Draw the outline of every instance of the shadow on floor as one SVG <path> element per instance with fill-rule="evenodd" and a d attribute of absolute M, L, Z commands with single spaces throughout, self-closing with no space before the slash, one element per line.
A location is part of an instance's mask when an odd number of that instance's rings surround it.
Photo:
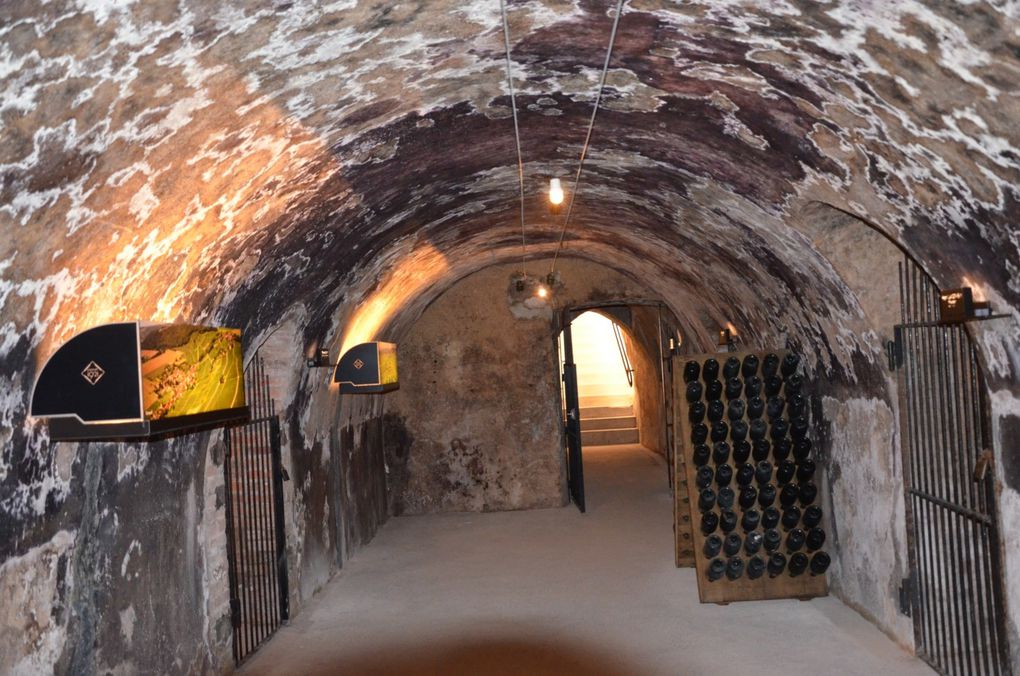
<path fill-rule="evenodd" d="M 267 664 L 261 659 L 256 666 L 270 669 L 243 669 L 244 674 L 299 673 L 310 676 L 355 675 L 384 675 L 419 676 L 483 674 L 490 676 L 527 674 L 531 676 L 597 675 L 618 676 L 641 674 L 642 670 L 599 648 L 581 643 L 566 645 L 560 642 L 548 642 L 537 639 L 498 639 L 471 638 L 462 640 L 415 645 L 387 645 L 385 652 L 353 654 L 345 654 L 331 663 L 320 661 L 312 663 L 298 659 L 296 664 Z M 285 656 L 274 655 L 277 660 Z"/>

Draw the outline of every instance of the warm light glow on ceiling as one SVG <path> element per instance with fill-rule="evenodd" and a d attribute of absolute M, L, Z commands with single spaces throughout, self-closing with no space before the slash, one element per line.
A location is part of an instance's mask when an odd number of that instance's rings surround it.
<path fill-rule="evenodd" d="M 962 279 L 962 286 L 971 288 L 973 300 L 976 302 L 983 302 L 987 301 L 986 295 L 982 286 L 972 281 L 968 277 L 964 276 Z"/>
<path fill-rule="evenodd" d="M 384 339 L 379 333 L 391 318 L 412 299 L 418 296 L 428 287 L 447 275 L 450 269 L 446 256 L 431 244 L 419 244 L 415 250 L 397 252 L 399 263 L 387 273 L 379 285 L 359 303 L 353 314 L 344 322 L 342 342 L 337 357 L 341 357 L 349 348 L 361 343 Z"/>

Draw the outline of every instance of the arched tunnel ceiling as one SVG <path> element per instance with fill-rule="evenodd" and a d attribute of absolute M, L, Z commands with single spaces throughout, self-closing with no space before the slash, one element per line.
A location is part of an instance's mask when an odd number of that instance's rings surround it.
<path fill-rule="evenodd" d="M 307 338 L 322 340 L 361 306 L 387 320 L 405 304 L 417 308 L 471 270 L 520 255 L 515 155 L 498 2 L 340 3 L 50 2 L 27 0 L 0 6 L 0 284 L 2 377 L 14 392 L 26 392 L 35 362 L 78 329 L 115 318 L 220 320 L 262 331 L 298 302 L 310 310 Z M 642 275 L 664 297 L 712 297 L 708 312 L 758 325 L 776 316 L 776 297 L 796 289 L 799 301 L 788 320 L 803 327 L 854 315 L 854 298 L 836 274 L 788 222 L 805 205 L 818 200 L 860 216 L 896 240 L 942 281 L 955 282 L 966 272 L 993 297 L 1020 306 L 1020 245 L 1016 222 L 1020 176 L 1020 7 L 1016 2 L 893 3 L 633 0 L 626 3 L 566 252 Z M 542 190 L 548 177 L 574 174 L 611 26 L 610 2 L 511 2 L 509 16 L 528 198 L 526 235 L 532 257 L 551 253 L 560 222 L 545 211 Z M 23 394 L 3 407 L 5 426 L 24 410 Z"/>

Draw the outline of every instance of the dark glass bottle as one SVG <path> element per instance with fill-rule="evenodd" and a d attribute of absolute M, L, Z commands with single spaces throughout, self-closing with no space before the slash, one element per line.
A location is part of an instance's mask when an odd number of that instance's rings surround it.
<path fill-rule="evenodd" d="M 699 381 L 694 381 L 687 384 L 686 389 L 686 400 L 690 403 L 698 401 L 701 399 L 703 392 L 703 386 Z"/>
<path fill-rule="evenodd" d="M 800 393 L 796 393 L 787 397 L 787 410 L 790 416 L 797 416 L 806 415 L 807 407 L 807 401 L 805 396 Z"/>
<path fill-rule="evenodd" d="M 744 543 L 744 550 L 747 555 L 752 555 L 758 552 L 761 548 L 764 538 L 763 534 L 759 531 L 752 531 L 747 533 Z"/>
<path fill-rule="evenodd" d="M 782 553 L 775 552 L 770 555 L 768 562 L 767 569 L 770 577 L 774 578 L 781 574 L 786 567 L 787 563 L 786 558 Z"/>
<path fill-rule="evenodd" d="M 782 541 L 780 532 L 775 529 L 769 529 L 765 531 L 763 538 L 763 546 L 767 552 L 773 552 L 779 549 Z"/>
<path fill-rule="evenodd" d="M 710 535 L 705 540 L 703 548 L 703 552 L 706 558 L 711 559 L 716 557 L 722 549 L 722 539 L 717 535 Z"/>
<path fill-rule="evenodd" d="M 762 374 L 767 377 L 776 375 L 779 371 L 780 359 L 775 353 L 768 353 L 764 358 L 762 362 Z"/>
<path fill-rule="evenodd" d="M 748 434 L 748 426 L 746 422 L 742 420 L 737 420 L 732 422 L 730 432 L 730 438 L 735 442 L 743 442 L 746 438 Z"/>
<path fill-rule="evenodd" d="M 809 551 L 814 551 L 819 549 L 824 545 L 826 537 L 824 531 L 820 528 L 811 528 L 806 535 L 805 544 Z"/>
<path fill-rule="evenodd" d="M 735 501 L 735 494 L 732 488 L 727 486 L 719 489 L 717 493 L 717 502 L 721 510 L 722 509 L 728 509 L 732 508 Z"/>
<path fill-rule="evenodd" d="M 745 440 L 740 440 L 734 442 L 732 449 L 733 458 L 735 463 L 742 463 L 747 461 L 751 453 L 751 446 L 749 442 Z M 734 428 L 731 431 L 731 438 L 736 427 L 734 424 Z"/>
<path fill-rule="evenodd" d="M 737 533 L 732 532 L 726 536 L 723 545 L 723 552 L 728 556 L 732 556 L 736 554 L 740 551 L 742 544 L 742 539 Z"/>
<path fill-rule="evenodd" d="M 736 482 L 738 485 L 743 487 L 748 485 L 754 480 L 754 466 L 749 463 L 743 463 L 739 468 L 736 475 Z"/>
<path fill-rule="evenodd" d="M 693 444 L 700 444 L 706 442 L 708 435 L 708 429 L 706 425 L 702 424 L 697 424 L 692 427 L 691 436 L 691 440 Z"/>
<path fill-rule="evenodd" d="M 709 466 L 706 465 L 699 468 L 696 474 L 696 484 L 699 489 L 703 489 L 710 486 L 714 478 L 714 470 Z"/>
<path fill-rule="evenodd" d="M 753 442 L 752 447 L 752 453 L 753 459 L 758 462 L 768 459 L 771 449 L 771 443 L 766 439 L 760 439 Z"/>
<path fill-rule="evenodd" d="M 770 437 L 775 441 L 782 440 L 786 435 L 789 429 L 789 424 L 783 419 L 776 419 L 770 428 Z"/>
<path fill-rule="evenodd" d="M 788 377 L 785 381 L 784 390 L 788 398 L 790 395 L 801 393 L 803 388 L 803 376 L 795 374 Z"/>
<path fill-rule="evenodd" d="M 800 362 L 800 358 L 798 354 L 791 352 L 784 357 L 780 369 L 781 374 L 784 378 L 788 378 L 796 373 L 798 367 Z"/>
<path fill-rule="evenodd" d="M 736 580 L 740 578 L 744 571 L 744 565 L 743 560 L 739 557 L 734 556 L 729 559 L 726 566 L 726 575 L 729 580 Z"/>
<path fill-rule="evenodd" d="M 745 404 L 743 400 L 739 399 L 735 399 L 730 401 L 727 408 L 727 417 L 732 422 L 741 420 L 743 418 L 745 411 Z"/>
<path fill-rule="evenodd" d="M 760 487 L 759 491 L 758 500 L 759 505 L 764 509 L 773 505 L 776 499 L 776 489 L 774 485 L 770 484 L 767 484 Z"/>
<path fill-rule="evenodd" d="M 701 531 L 705 536 L 710 535 L 715 532 L 715 531 L 719 525 L 719 516 L 713 512 L 707 512 L 702 515 L 700 526 Z"/>
<path fill-rule="evenodd" d="M 761 522 L 763 528 L 767 530 L 776 528 L 779 524 L 781 516 L 779 510 L 774 507 L 769 507 L 764 509 Z"/>
<path fill-rule="evenodd" d="M 689 383 L 698 379 L 700 375 L 700 364 L 695 361 L 687 361 L 684 366 L 683 377 L 685 383 Z"/>
<path fill-rule="evenodd" d="M 762 417 L 765 407 L 765 401 L 759 396 L 749 397 L 748 399 L 746 412 L 747 416 L 750 420 L 756 420 Z"/>
<path fill-rule="evenodd" d="M 725 406 L 720 400 L 713 400 L 715 401 L 710 401 L 707 407 L 707 417 L 710 422 L 715 423 L 722 420 L 725 413 Z"/>
<path fill-rule="evenodd" d="M 806 483 L 812 479 L 816 470 L 816 465 L 814 461 L 808 458 L 809 459 L 802 460 L 797 469 L 797 478 L 799 482 Z"/>
<path fill-rule="evenodd" d="M 776 474 L 777 483 L 784 485 L 789 483 L 795 475 L 796 471 L 796 466 L 791 460 L 784 460 L 779 465 Z"/>
<path fill-rule="evenodd" d="M 825 551 L 819 551 L 812 556 L 810 563 L 810 569 L 811 575 L 815 576 L 824 574 L 828 568 L 831 562 L 830 556 Z"/>
<path fill-rule="evenodd" d="M 766 415 L 771 421 L 775 421 L 782 416 L 785 409 L 785 400 L 779 396 L 773 396 L 768 399 L 766 406 Z"/>
<path fill-rule="evenodd" d="M 792 449 L 792 442 L 788 439 L 784 438 L 776 441 L 773 446 L 773 457 L 777 462 L 782 461 L 788 458 Z"/>
<path fill-rule="evenodd" d="M 759 365 L 759 358 L 755 354 L 750 354 L 745 356 L 741 367 L 741 374 L 745 379 L 756 375 Z"/>
<path fill-rule="evenodd" d="M 757 510 L 751 509 L 743 513 L 741 521 L 741 527 L 746 532 L 754 531 L 758 526 L 760 522 L 760 514 Z"/>
<path fill-rule="evenodd" d="M 756 503 L 758 491 L 754 486 L 746 486 L 741 489 L 738 500 L 740 507 L 745 510 L 750 509 Z"/>
<path fill-rule="evenodd" d="M 811 505 L 817 496 L 817 486 L 813 483 L 800 484 L 799 491 L 799 501 L 802 506 Z"/>
<path fill-rule="evenodd" d="M 710 511 L 714 508 L 716 501 L 716 492 L 711 488 L 705 488 L 700 491 L 699 495 L 698 506 L 701 512 L 706 512 Z"/>
<path fill-rule="evenodd" d="M 813 528 L 819 525 L 822 519 L 823 513 L 821 508 L 814 505 L 812 505 L 805 508 L 803 516 L 803 523 L 806 528 Z"/>
<path fill-rule="evenodd" d="M 758 556 L 754 556 L 748 560 L 746 572 L 749 579 L 758 579 L 763 575 L 766 569 L 766 565 L 763 559 Z"/>
<path fill-rule="evenodd" d="M 809 564 L 808 556 L 802 552 L 797 552 L 790 557 L 788 569 L 791 577 L 796 577 L 803 574 Z"/>
<path fill-rule="evenodd" d="M 713 380 L 706 383 L 705 390 L 705 399 L 711 401 L 716 401 L 720 399 L 722 395 L 723 389 L 722 383 L 717 380 Z"/>
<path fill-rule="evenodd" d="M 728 437 L 729 431 L 729 427 L 725 422 L 719 421 L 712 424 L 710 436 L 713 442 L 723 442 Z"/>
<path fill-rule="evenodd" d="M 698 424 L 703 422 L 706 414 L 706 407 L 704 403 L 700 402 L 696 402 L 690 405 L 688 414 L 689 420 L 692 424 Z"/>
<path fill-rule="evenodd" d="M 807 418 L 801 414 L 792 418 L 790 425 L 790 434 L 793 439 L 802 439 L 807 436 L 809 429 L 809 424 Z"/>
<path fill-rule="evenodd" d="M 744 397 L 749 400 L 760 395 L 763 387 L 763 382 L 759 376 L 753 375 L 744 380 Z"/>
<path fill-rule="evenodd" d="M 708 446 L 704 444 L 699 444 L 694 447 L 693 456 L 693 461 L 696 467 L 700 467 L 704 465 L 710 460 L 711 452 Z"/>
<path fill-rule="evenodd" d="M 803 548 L 806 536 L 803 530 L 799 528 L 794 528 L 787 533 L 786 544 L 788 551 L 795 552 Z"/>
<path fill-rule="evenodd" d="M 736 528 L 738 520 L 736 514 L 730 510 L 726 510 L 721 513 L 719 520 L 719 525 L 723 533 L 730 533 Z"/>
<path fill-rule="evenodd" d="M 764 381 L 763 391 L 766 399 L 776 396 L 779 394 L 782 388 L 782 380 L 777 376 L 769 376 Z"/>
<path fill-rule="evenodd" d="M 795 440 L 793 447 L 793 454 L 796 461 L 803 461 L 809 457 L 813 447 L 811 440 L 807 438 Z"/>
<path fill-rule="evenodd" d="M 801 512 L 799 508 L 794 506 L 791 506 L 783 511 L 781 519 L 782 526 L 787 530 L 791 530 L 796 527 L 800 520 L 801 516 Z"/>
<path fill-rule="evenodd" d="M 715 443 L 714 442 L 712 458 L 717 465 L 726 463 L 729 459 L 730 453 L 730 445 L 724 441 L 720 441 Z"/>
<path fill-rule="evenodd" d="M 731 355 L 725 362 L 722 368 L 722 372 L 725 379 L 735 378 L 739 374 L 741 366 L 739 359 Z"/>
<path fill-rule="evenodd" d="M 722 578 L 726 570 L 726 562 L 718 558 L 711 561 L 708 568 L 707 577 L 710 582 L 716 581 Z"/>
<path fill-rule="evenodd" d="M 796 503 L 799 496 L 799 488 L 796 484 L 788 483 L 780 490 L 779 499 L 780 505 L 784 508 L 791 507 Z M 698 481 L 700 487 L 701 475 L 699 473 Z"/>
<path fill-rule="evenodd" d="M 734 377 L 726 380 L 725 389 L 725 393 L 727 400 L 733 400 L 741 397 L 743 389 L 743 382 L 738 378 Z"/>
<path fill-rule="evenodd" d="M 758 462 L 755 468 L 755 478 L 759 484 L 768 484 L 771 480 L 773 467 L 771 463 L 766 460 L 763 460 Z"/>
<path fill-rule="evenodd" d="M 717 360 L 713 358 L 709 358 L 702 364 L 702 378 L 706 383 L 717 379 L 719 374 L 719 364 Z"/>
<path fill-rule="evenodd" d="M 754 441 L 764 439 L 767 433 L 767 426 L 765 422 L 760 419 L 754 419 L 749 426 L 749 435 L 753 442 Z"/>
<path fill-rule="evenodd" d="M 727 464 L 717 466 L 715 476 L 717 485 L 721 487 L 729 485 L 733 476 L 733 471 L 731 466 Z"/>

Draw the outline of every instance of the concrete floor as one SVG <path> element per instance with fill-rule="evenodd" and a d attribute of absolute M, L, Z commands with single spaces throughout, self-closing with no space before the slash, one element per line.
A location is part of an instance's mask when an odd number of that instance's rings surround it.
<path fill-rule="evenodd" d="M 802 674 L 932 674 L 923 663 L 907 654 L 862 617 L 832 597 L 805 602 L 793 601 L 748 602 L 723 606 L 699 604 L 693 570 L 673 567 L 672 512 L 663 460 L 637 445 L 585 449 L 588 514 L 582 515 L 573 507 L 522 512 L 450 514 L 394 518 L 303 611 L 244 666 L 243 674 L 736 674 L 757 676 Z"/>

